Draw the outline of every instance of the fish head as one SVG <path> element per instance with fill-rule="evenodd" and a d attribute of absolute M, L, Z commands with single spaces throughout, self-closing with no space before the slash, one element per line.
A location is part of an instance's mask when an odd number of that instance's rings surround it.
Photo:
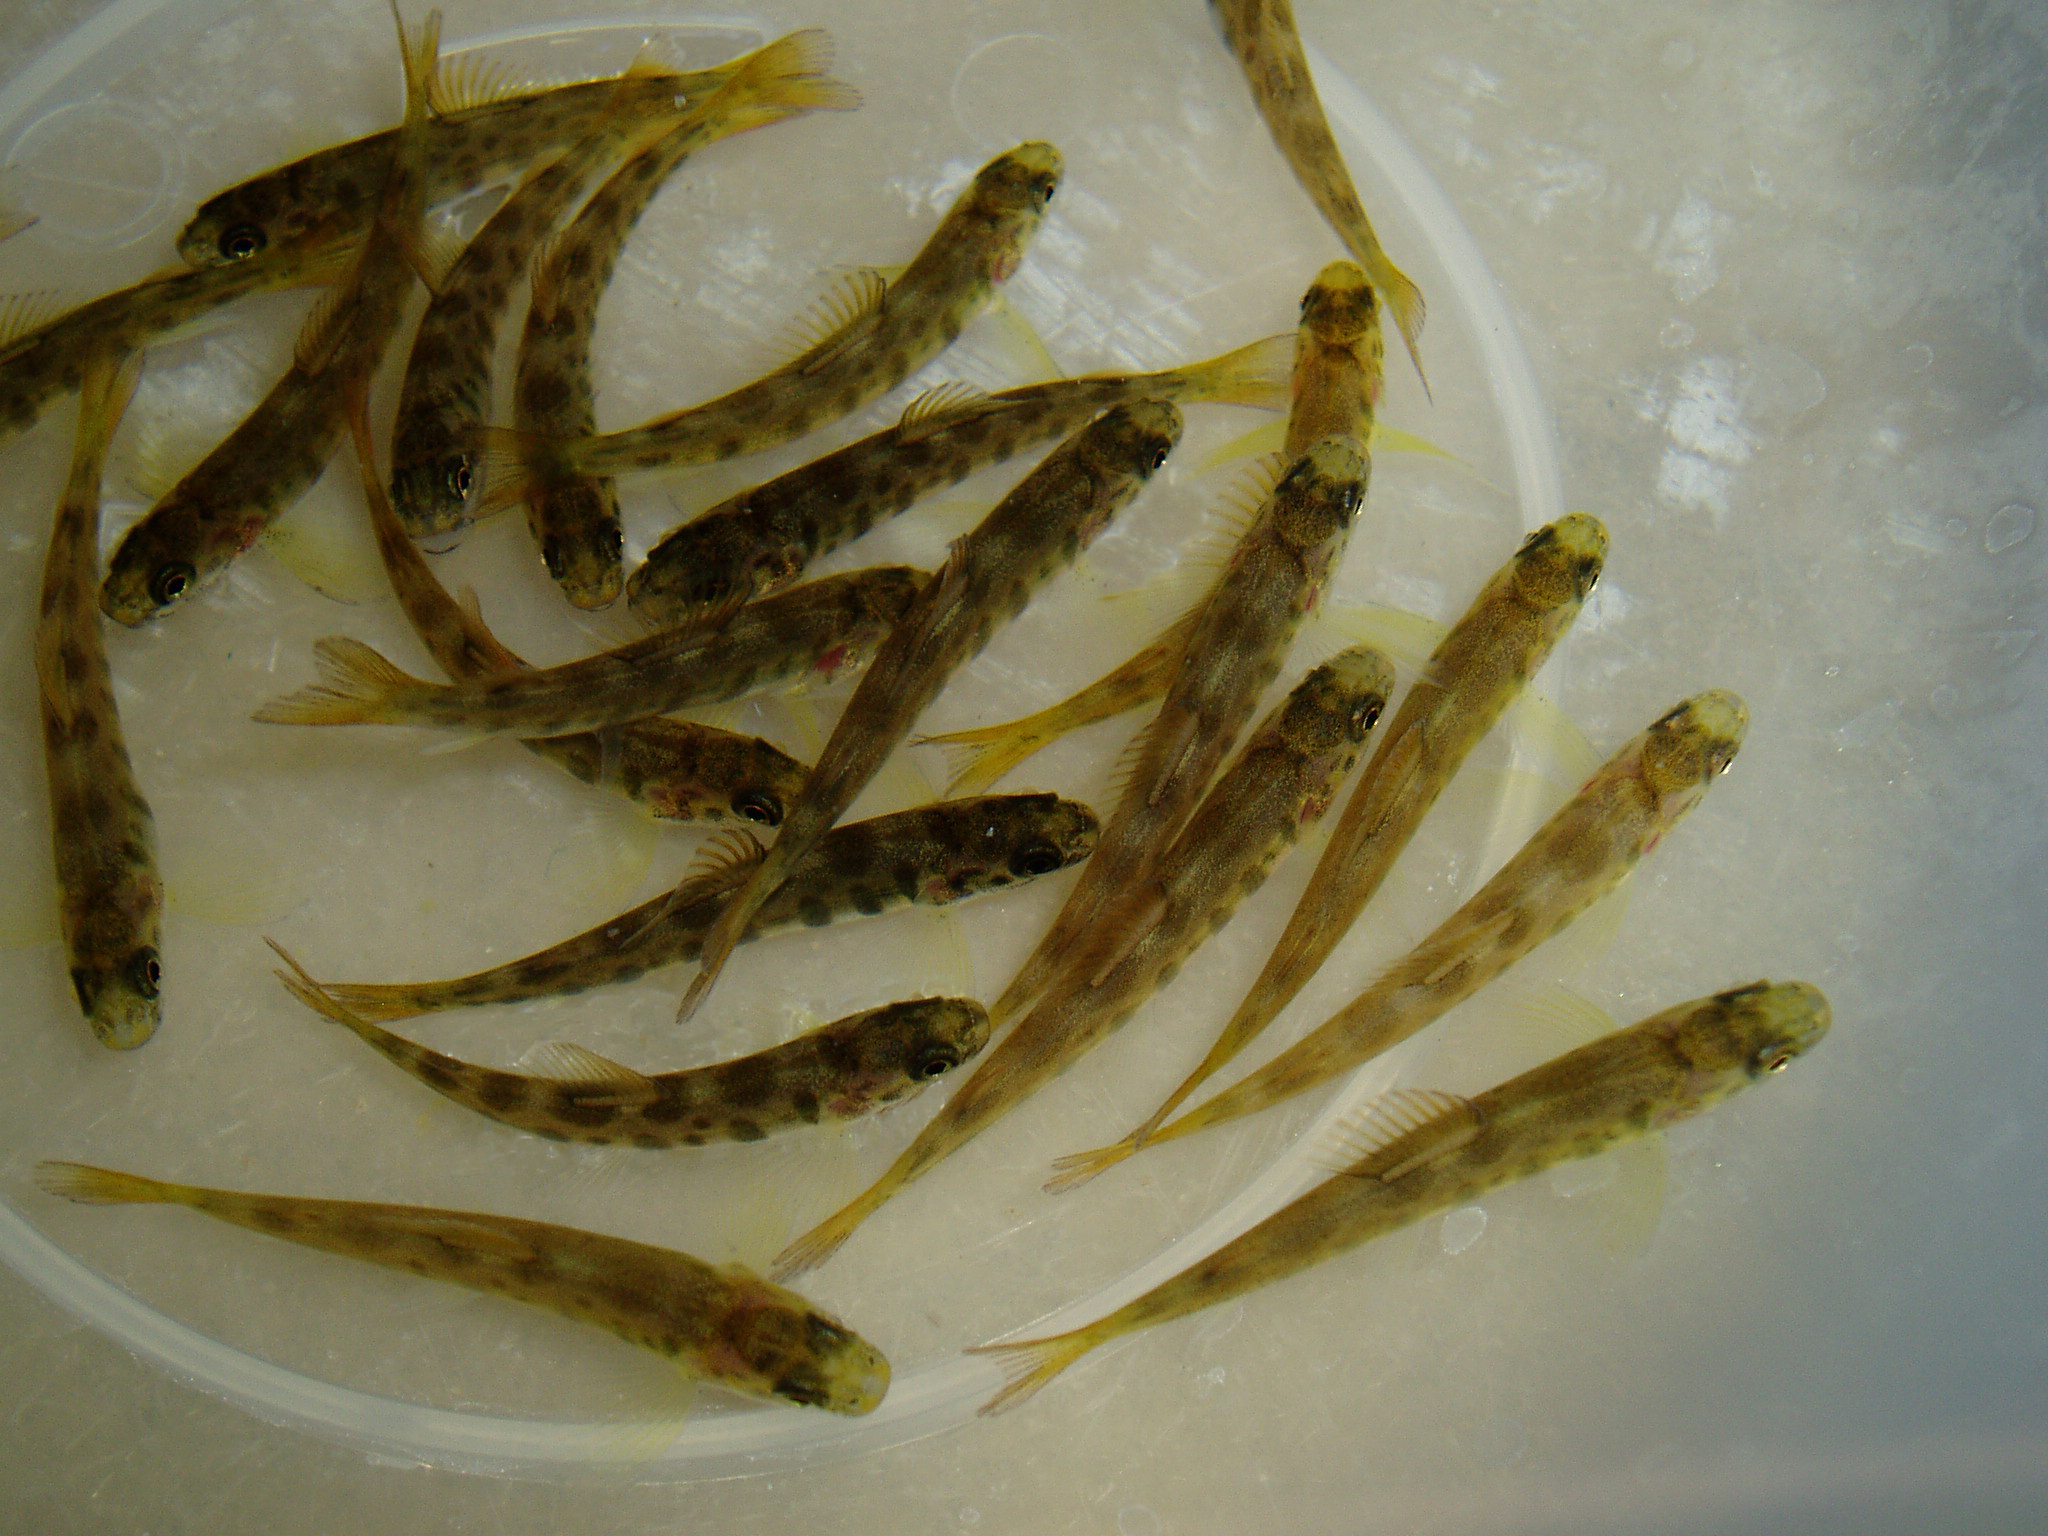
<path fill-rule="evenodd" d="M 1310 757 L 1362 744 L 1383 710 L 1394 683 L 1393 667 L 1382 654 L 1368 646 L 1346 649 L 1310 671 L 1294 689 L 1283 707 L 1279 728 L 1282 739 L 1292 749 Z"/>
<path fill-rule="evenodd" d="M 981 1004 L 971 999 L 935 998 L 894 1003 L 851 1019 L 840 1032 L 857 1062 L 848 1076 L 851 1093 L 846 1094 L 865 1110 L 908 1098 L 981 1052 L 989 1036 L 988 1016 Z"/>
<path fill-rule="evenodd" d="M 1309 552 L 1347 533 L 1362 504 L 1370 474 L 1369 461 L 1344 439 L 1332 436 L 1315 444 L 1286 471 L 1273 493 L 1271 503 L 1275 531 L 1291 548 Z"/>
<path fill-rule="evenodd" d="M 154 514 L 133 526 L 109 559 L 99 595 L 103 614 L 131 628 L 157 617 L 191 596 L 224 560 L 206 560 L 208 551 L 189 546 L 189 518 L 172 518 L 159 522 Z"/>
<path fill-rule="evenodd" d="M 1576 512 L 1529 535 L 1517 553 L 1512 567 L 1515 589 L 1525 604 L 1540 614 L 1562 609 L 1574 611 L 1590 596 L 1602 572 L 1608 548 L 1608 533 L 1603 523 L 1596 517 Z"/>
<path fill-rule="evenodd" d="M 1710 690 L 1684 701 L 1653 724 L 1643 739 L 1640 770 L 1644 782 L 1661 803 L 1696 800 L 1716 776 L 1726 772 L 1742 744 L 1749 721 L 1747 707 L 1737 695 L 1725 690 Z"/>
<path fill-rule="evenodd" d="M 324 188 L 291 176 L 268 175 L 226 190 L 202 204 L 175 242 L 181 259 L 192 268 L 221 267 L 259 260 L 283 260 L 343 236 L 346 211 L 376 197 L 377 185 L 363 186 L 346 175 Z"/>
<path fill-rule="evenodd" d="M 958 818 L 957 850 L 952 853 L 941 881 L 947 902 L 1051 874 L 1082 861 L 1093 851 L 1101 827 L 1091 808 L 1046 792 L 973 797 L 948 803 L 948 809 Z"/>
<path fill-rule="evenodd" d="M 615 484 L 608 478 L 576 478 L 535 485 L 528 496 L 529 515 L 545 567 L 574 606 L 585 609 L 604 608 L 616 599 L 622 584 L 623 537 Z"/>
<path fill-rule="evenodd" d="M 1297 376 L 1303 359 L 1312 354 L 1348 353 L 1364 377 L 1365 396 L 1376 408 L 1384 388 L 1384 343 L 1379 301 L 1363 269 L 1353 262 L 1342 260 L 1326 265 L 1303 298 L 1297 338 Z"/>
<path fill-rule="evenodd" d="M 477 460 L 473 453 L 461 450 L 394 468 L 391 485 L 392 503 L 413 537 L 430 537 L 459 532 L 472 521 L 468 504 L 476 482 Z"/>
<path fill-rule="evenodd" d="M 730 1361 L 730 1369 L 717 1372 L 742 1389 L 763 1392 L 797 1403 L 851 1416 L 866 1415 L 880 1404 L 890 1385 L 890 1367 L 882 1353 L 843 1324 L 793 1292 L 745 1272 L 728 1270 L 736 1281 L 736 1298 L 719 1325 L 721 1362 Z"/>
<path fill-rule="evenodd" d="M 139 1047 L 151 1038 L 160 1023 L 162 970 L 156 947 L 146 944 L 123 949 L 100 963 L 79 963 L 69 973 L 79 1005 L 97 1040 L 111 1050 L 128 1050 Z"/>
<path fill-rule="evenodd" d="M 991 261 L 994 281 L 1006 281 L 1042 222 L 1062 176 L 1063 158 L 1051 143 L 1026 142 L 990 161 L 980 170 L 950 216 L 978 228 Z"/>
<path fill-rule="evenodd" d="M 1724 1092 L 1783 1070 L 1817 1043 L 1831 1028 L 1831 1007 L 1823 994 L 1811 984 L 1758 982 L 1719 994 L 1688 1010 L 1674 1027 L 1673 1043 L 1698 1082 L 1724 1085 Z"/>
<path fill-rule="evenodd" d="M 1075 449 L 1089 465 L 1097 486 L 1106 490 L 1144 483 L 1163 465 L 1181 439 L 1185 419 L 1176 405 L 1167 400 L 1147 398 L 1122 403 L 1103 414 L 1073 440 Z M 1102 498 L 1110 510 L 1122 504 L 1113 494 Z M 1099 527 L 1106 516 L 1083 534 L 1084 543 Z"/>
<path fill-rule="evenodd" d="M 658 554 L 634 572 L 627 585 L 627 601 L 635 616 L 652 627 L 673 627 L 691 623 L 724 609 L 786 588 L 802 573 L 805 555 L 801 547 L 748 528 L 746 519 L 712 514 L 684 526 L 662 542 Z"/>

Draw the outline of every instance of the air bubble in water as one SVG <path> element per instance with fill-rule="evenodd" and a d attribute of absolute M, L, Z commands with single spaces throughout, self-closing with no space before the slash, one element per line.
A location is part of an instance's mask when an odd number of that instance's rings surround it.
<path fill-rule="evenodd" d="M 1468 1206 L 1447 1214 L 1443 1221 L 1440 1243 L 1447 1254 L 1455 1255 L 1463 1252 L 1479 1240 L 1485 1230 L 1488 1218 L 1484 1209 L 1477 1206 Z"/>
<path fill-rule="evenodd" d="M 2034 530 L 2037 515 L 2035 509 L 2027 505 L 2015 502 L 2001 507 L 1988 520 L 1982 542 L 1987 553 L 1999 554 L 2024 542 Z"/>

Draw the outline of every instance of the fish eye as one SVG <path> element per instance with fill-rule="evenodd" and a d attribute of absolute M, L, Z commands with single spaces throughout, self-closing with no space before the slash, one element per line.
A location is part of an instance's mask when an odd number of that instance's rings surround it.
<path fill-rule="evenodd" d="M 933 1045 L 920 1052 L 911 1064 L 911 1072 L 914 1077 L 925 1080 L 937 1079 L 959 1064 L 959 1055 L 949 1046 Z"/>
<path fill-rule="evenodd" d="M 559 541 L 551 537 L 543 541 L 541 553 L 544 564 L 551 576 L 559 580 L 564 573 L 564 562 Z"/>
<path fill-rule="evenodd" d="M 1048 843 L 1032 843 L 1021 850 L 1010 860 L 1010 868 L 1013 874 L 1021 878 L 1028 878 L 1043 875 L 1061 868 L 1064 862 L 1058 850 Z"/>
<path fill-rule="evenodd" d="M 1353 713 L 1353 721 L 1361 733 L 1368 732 L 1376 726 L 1383 709 L 1383 701 L 1376 699 L 1366 699 Z"/>
<path fill-rule="evenodd" d="M 449 489 L 458 500 L 467 500 L 473 484 L 472 468 L 468 456 L 460 456 L 448 461 L 446 473 L 446 482 Z"/>
<path fill-rule="evenodd" d="M 1148 472 L 1156 472 L 1164 463 L 1171 453 L 1171 445 L 1162 443 L 1155 447 L 1149 458 Z"/>
<path fill-rule="evenodd" d="M 1758 1070 L 1769 1073 L 1781 1073 L 1787 1068 L 1797 1053 L 1791 1045 L 1781 1043 L 1765 1047 L 1759 1054 L 1756 1061 Z"/>
<path fill-rule="evenodd" d="M 267 244 L 267 237 L 260 227 L 249 224 L 239 224 L 229 228 L 222 233 L 217 244 L 220 255 L 231 262 L 245 260 L 261 252 Z"/>
<path fill-rule="evenodd" d="M 151 580 L 150 589 L 151 596 L 159 605 L 166 606 L 176 602 L 187 593 L 196 574 L 192 565 L 182 562 L 172 562 L 159 568 Z"/>
<path fill-rule="evenodd" d="M 128 970 L 129 980 L 135 991 L 143 998 L 153 1000 L 159 995 L 162 972 L 158 952 L 154 948 L 144 947 L 131 959 Z"/>
<path fill-rule="evenodd" d="M 1056 184 L 1050 180 L 1041 180 L 1034 189 L 1034 195 L 1038 205 L 1042 208 L 1050 204 L 1055 194 Z"/>
<path fill-rule="evenodd" d="M 733 807 L 735 813 L 745 819 L 759 824 L 773 827 L 781 823 L 784 813 L 782 804 L 774 798 L 762 792 L 749 790 L 734 798 Z"/>

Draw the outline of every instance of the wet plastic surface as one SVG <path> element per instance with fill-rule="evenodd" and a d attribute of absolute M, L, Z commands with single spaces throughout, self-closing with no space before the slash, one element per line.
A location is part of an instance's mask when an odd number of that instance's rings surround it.
<path fill-rule="evenodd" d="M 1699 686 L 1737 687 L 1758 718 L 1737 768 L 1640 878 L 1612 946 L 1575 984 L 1623 1017 L 1762 973 L 1816 980 L 1836 1001 L 1835 1037 L 1787 1077 L 1671 1140 L 1662 1220 L 1646 1240 L 1613 1219 L 1618 1178 L 1536 1182 L 1236 1306 L 1104 1353 L 1017 1414 L 846 1464 L 691 1490 L 634 1490 L 641 1466 L 571 1490 L 393 1473 L 157 1383 L 22 1298 L 11 1480 L 42 1529 L 469 1524 L 480 1529 L 669 1529 L 679 1513 L 748 1529 L 1078 1530 L 1359 1529 L 1824 1529 L 2024 1529 L 2042 1465 L 2038 1095 L 2048 1063 L 2019 1003 L 2039 975 L 2040 565 L 2039 207 L 2029 199 L 2043 126 L 2024 60 L 2042 56 L 2023 9 L 1735 7 L 1708 24 L 1685 9 L 1387 7 L 1378 21 L 1303 3 L 1304 31 L 1385 109 L 1492 265 L 1559 420 L 1567 505 L 1599 512 L 1615 532 L 1610 575 L 1556 682 L 1563 705 L 1603 747 Z M 305 677 L 305 639 L 338 630 L 403 649 L 395 612 L 320 603 L 279 566 L 115 653 L 162 759 L 164 827 L 203 830 L 190 883 L 228 924 L 187 915 L 175 937 L 219 955 L 143 1058 L 109 1067 L 66 1018 L 54 948 L 17 950 L 9 961 L 10 1125 L 59 1124 L 60 1144 L 7 1137 L 8 1174 L 40 1155 L 86 1155 L 151 1171 L 458 1204 L 519 1180 L 521 1213 L 576 1217 L 721 1257 L 771 1248 L 899 1146 L 910 1124 L 879 1122 L 830 1158 L 603 1171 L 464 1118 L 277 998 L 254 937 L 273 930 L 325 975 L 438 974 L 453 947 L 537 943 L 619 905 L 636 841 L 591 801 L 493 749 L 427 760 L 403 740 L 242 746 L 246 706 Z M 957 176 L 1006 141 L 1044 132 L 1069 152 L 1062 204 L 1012 295 L 1067 369 L 1195 356 L 1287 323 L 1295 294 L 1333 247 L 1280 173 L 1200 8 L 1016 6 L 924 28 L 910 60 L 884 6 L 760 15 L 760 33 L 830 21 L 867 110 L 750 139 L 661 205 L 665 236 L 625 276 L 729 360 L 692 356 L 705 394 L 739 378 L 828 264 L 907 252 Z M 880 1219 L 813 1286 L 905 1363 L 930 1362 L 1106 1283 L 1215 1208 L 1279 1151 L 1276 1130 L 1052 1203 L 1034 1192 L 1044 1157 L 1117 1129 L 1178 1075 L 1169 1001 Z M 290 1368 L 367 1391 L 493 1413 L 602 1416 L 646 1407 L 647 1368 L 568 1327 L 159 1212 L 49 1211 L 36 1222 L 135 1291 Z M 1389 419 L 1473 461 L 1478 477 L 1388 455 L 1347 591 L 1446 618 L 1513 542 L 1508 451 L 1486 431 L 1485 373 L 1413 225 L 1382 229 L 1434 300 L 1432 411 L 1396 361 Z M 382 122 L 391 89 L 382 17 L 350 10 L 329 32 L 300 12 L 324 76 L 181 78 L 166 47 L 153 87 L 211 131 L 150 134 L 190 198 L 280 157 Z M 1484 870 L 1488 800 L 1448 807 L 1363 939 L 1288 1017 L 1303 1028 Z M 68 264 L 94 289 L 160 265 L 182 213 L 137 166 L 114 180 L 137 211 L 61 199 Z M 1019 624 L 932 713 L 934 729 L 998 718 L 1107 662 L 1097 650 L 1052 672 L 1052 610 Z M 658 986 L 628 1010 L 589 1001 L 432 1037 L 508 1061 L 546 1025 L 641 1062 L 670 1047 Z M 189 348 L 157 410 L 186 416 L 237 360 L 252 395 L 297 310 L 275 300 L 273 355 L 242 319 Z M 1296 869 L 1175 986 L 1204 999 L 1253 965 L 1305 869 Z M 985 991 L 1057 899 L 1045 891 L 958 925 Z M 10 505 L 40 508 L 67 452 L 68 408 L 8 451 Z M 620 334 L 607 421 L 670 405 L 651 335 Z M 758 972 L 828 1014 L 861 985 L 825 937 L 810 980 L 785 959 Z M 422 854 L 423 830 L 496 794 L 521 835 Z M 485 593 L 541 587 L 510 527 L 461 555 Z M 16 758 L 11 868 L 40 858 L 40 785 L 26 741 Z M 1018 779 L 1096 795 L 1107 741 L 1075 744 Z M 1155 568 L 1140 512 L 1092 564 L 1114 586 Z M 232 639 L 267 594 L 290 613 L 275 665 Z M 501 913 L 462 909 L 479 879 L 560 893 Z M 1182 537 L 1211 490 L 1184 473 L 1153 511 Z M 943 973 L 953 933 L 910 921 L 898 952 Z M 831 209 L 775 195 L 794 158 L 835 190 Z M 362 881 L 400 864 L 423 889 L 365 907 Z M 41 543 L 22 509 L 9 578 L 32 582 Z M 309 829 L 275 781 L 318 782 L 323 825 Z M 66 118 L 42 120 L 43 166 L 63 166 Z M 29 253 L 0 247 L 12 287 L 40 284 Z M 880 211 L 854 197 L 890 159 Z M 1113 34 L 1098 48 L 1060 44 L 1077 24 Z M 944 513 L 891 536 L 940 539 Z M 224 1060 L 244 1091 L 207 1097 Z M 69 1102 L 50 1083 L 99 1074 Z"/>

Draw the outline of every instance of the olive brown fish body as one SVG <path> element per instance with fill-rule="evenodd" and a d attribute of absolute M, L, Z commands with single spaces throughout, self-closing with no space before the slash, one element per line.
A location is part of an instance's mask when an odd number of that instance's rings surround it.
<path fill-rule="evenodd" d="M 100 489 L 108 448 L 134 386 L 136 371 L 101 357 L 85 373 L 74 462 L 54 520 L 43 572 L 35 650 L 60 921 L 70 977 L 82 1013 L 99 1041 L 111 1049 L 134 1049 L 150 1039 L 160 1023 L 162 882 L 157 867 L 153 814 L 139 787 L 127 750 L 97 605 Z"/>
<path fill-rule="evenodd" d="M 981 652 L 997 629 L 1021 612 L 1037 590 L 1079 556 L 1165 461 L 1182 434 L 1182 416 L 1170 402 L 1143 399 L 1114 407 L 1068 439 L 1017 485 L 976 527 L 955 543 L 944 568 L 926 585 L 863 675 L 769 852 L 707 936 L 698 972 L 683 1002 L 684 1017 L 704 997 L 754 913 L 855 799 L 956 670 Z"/>
<path fill-rule="evenodd" d="M 821 73 L 830 51 L 824 33 L 810 30 L 783 38 L 734 65 L 731 77 L 685 121 L 650 143 L 638 145 L 627 162 L 596 190 L 576 218 L 554 241 L 534 274 L 531 302 L 519 349 L 513 391 L 515 430 L 543 438 L 581 438 L 596 433 L 595 395 L 590 362 L 600 304 L 631 232 L 658 192 L 692 153 L 722 137 L 819 109 L 844 109 L 859 104 L 856 92 Z M 623 537 L 617 495 L 609 478 L 544 472 L 530 479 L 525 497 L 529 522 L 546 568 L 574 606 L 605 607 L 616 598 L 622 582 Z"/>
<path fill-rule="evenodd" d="M 1364 1063 L 1427 1026 L 1490 982 L 1623 882 L 1644 855 L 1696 806 L 1714 779 L 1729 768 L 1748 726 L 1747 708 L 1734 694 L 1715 689 L 1684 701 L 1624 746 L 1468 901 L 1336 1014 L 1267 1064 L 1146 1137 L 1061 1160 L 1066 1185 L 1077 1184 L 1141 1150 L 1271 1107 Z"/>
<path fill-rule="evenodd" d="M 1376 307 L 1350 263 L 1327 265 L 1304 295 L 1297 331 L 1284 473 L 1255 515 L 1204 599 L 1161 639 L 1175 654 L 1171 671 L 1152 671 L 1143 654 L 1125 665 L 1143 668 L 1136 679 L 1113 674 L 1082 692 L 1083 706 L 1128 693 L 1133 680 L 1163 681 L 1161 709 L 1133 746 L 1119 801 L 1094 860 L 1045 935 L 990 1011 L 998 1027 L 1032 1002 L 1050 983 L 1103 901 L 1143 875 L 1147 863 L 1169 844 L 1224 762 L 1347 546 L 1370 479 L 1369 441 L 1380 348 Z M 1322 435 L 1298 447 L 1309 430 Z"/>
<path fill-rule="evenodd" d="M 1534 676 L 1576 617 L 1604 568 L 1607 531 L 1594 517 L 1575 514 L 1535 532 L 1491 579 L 1429 659 L 1395 715 L 1336 825 L 1295 912 L 1256 981 L 1200 1066 L 1132 1137 L 1140 1143 L 1198 1087 L 1261 1033 L 1310 979 L 1353 926 L 1459 767 Z"/>
<path fill-rule="evenodd" d="M 93 357 L 126 355 L 160 339 L 243 297 L 292 287 L 328 283 L 346 271 L 359 246 L 335 241 L 303 246 L 229 269 L 194 271 L 182 269 L 152 275 L 131 286 L 89 302 L 0 344 L 0 443 L 33 425 L 51 403 L 78 387 Z"/>
<path fill-rule="evenodd" d="M 617 792 L 664 820 L 777 826 L 809 768 L 769 742 L 696 722 L 652 717 L 593 732 L 525 739 L 521 745 L 588 785 Z M 400 522 L 378 474 L 366 415 L 358 410 L 351 418 L 373 531 L 393 591 L 420 641 L 453 679 L 477 679 L 529 670 L 526 663 L 497 639 L 480 617 L 450 596 Z"/>
<path fill-rule="evenodd" d="M 981 1051 L 987 1040 L 986 1012 L 973 1000 L 937 998 L 895 1003 L 839 1019 L 790 1041 L 737 1059 L 677 1072 L 645 1074 L 576 1046 L 551 1046 L 545 1076 L 487 1068 L 420 1046 L 354 1014 L 299 973 L 278 972 L 289 991 L 317 1012 L 343 1025 L 417 1080 L 467 1109 L 520 1130 L 561 1141 L 631 1145 L 652 1151 L 720 1142 L 752 1142 L 805 1126 L 850 1121 L 905 1100 Z"/>
<path fill-rule="evenodd" d="M 1055 873 L 1088 857 L 1099 827 L 1089 807 L 1046 793 L 945 801 L 839 827 L 827 834 L 757 913 L 746 935 L 748 941 L 801 927 L 819 927 L 912 905 L 942 906 Z M 352 1012 L 371 1020 L 388 1021 L 429 1012 L 574 994 L 597 986 L 629 982 L 655 969 L 696 959 L 711 924 L 754 865 L 741 856 L 694 875 L 678 888 L 537 953 L 449 981 L 328 985 L 324 990 Z"/>
<path fill-rule="evenodd" d="M 1565 1162 L 1588 1157 L 1711 1108 L 1811 1049 L 1831 1027 L 1831 1010 L 1819 990 L 1805 983 L 1759 983 L 1677 1006 L 1584 1045 L 1470 1099 L 1435 1093 L 1396 1093 L 1360 1126 L 1365 1140 L 1340 1155 L 1342 1171 L 1181 1272 L 1096 1322 L 1055 1337 L 981 1347 L 1000 1358 L 1012 1382 L 982 1410 L 986 1414 L 1020 1402 L 1088 1351 L 1114 1338 L 1223 1303 L 1302 1271 L 1362 1244 Z"/>
<path fill-rule="evenodd" d="M 673 1361 L 691 1374 L 743 1393 L 861 1416 L 877 1407 L 889 1386 L 889 1365 L 876 1349 L 812 1303 L 738 1265 L 713 1266 L 679 1251 L 559 1225 L 497 1215 L 403 1205 L 258 1194 L 171 1183 L 76 1163 L 44 1162 L 36 1169 L 37 1182 L 50 1193 L 88 1204 L 165 1203 L 184 1205 L 225 1222 L 314 1248 L 519 1301 L 597 1327 Z"/>
<path fill-rule="evenodd" d="M 988 1057 L 875 1185 L 784 1253 L 777 1274 L 799 1273 L 828 1257 L 863 1220 L 896 1192 L 1001 1118 L 1108 1035 L 1177 974 L 1186 959 L 1224 925 L 1304 832 L 1322 816 L 1356 761 L 1393 685 L 1392 667 L 1376 651 L 1348 650 L 1312 670 L 1254 733 L 1144 881 L 1108 905 L 1078 948 L 1077 961 Z"/>
<path fill-rule="evenodd" d="M 696 629 L 658 633 L 605 653 L 557 667 L 472 677 L 448 686 L 412 678 L 363 643 L 337 636 L 316 643 L 315 654 L 325 682 L 262 706 L 252 718 L 273 723 L 426 725 L 476 734 L 540 737 L 590 731 L 798 682 L 813 672 L 828 679 L 863 661 L 902 618 L 928 577 L 908 567 L 878 567 L 817 579 L 742 608 L 715 634 Z"/>
<path fill-rule="evenodd" d="M 347 412 L 372 375 L 404 318 L 421 249 L 427 175 L 429 100 L 437 63 L 440 13 L 432 12 L 419 32 L 401 31 L 407 86 L 407 120 L 375 218 L 352 269 L 310 319 L 292 366 L 243 423 L 131 528 L 109 560 L 100 603 L 106 615 L 132 627 L 158 615 L 219 575 L 318 479 L 346 430 Z"/>
<path fill-rule="evenodd" d="M 750 600 L 796 580 L 807 565 L 938 490 L 1076 430 L 1107 408 L 1139 397 L 1277 407 L 1285 401 L 1285 338 L 1276 336 L 1200 364 L 1153 373 L 1087 376 L 964 398 L 944 384 L 911 404 L 899 423 L 734 496 L 680 527 L 654 547 L 627 585 L 628 600 L 636 614 L 649 624 L 673 624 L 708 614 L 735 600 Z"/>
<path fill-rule="evenodd" d="M 1067 733 L 1166 697 L 1181 677 L 1191 686 L 1227 687 L 1239 674 L 1230 654 L 1256 663 L 1261 647 L 1274 643 L 1269 631 L 1240 631 L 1229 618 L 1206 619 L 1200 604 L 1135 656 L 1062 702 L 1017 721 L 929 738 L 934 744 L 957 749 L 953 792 L 984 791 L 1023 759 Z M 1348 260 L 1327 264 L 1304 296 L 1291 352 L 1291 403 L 1281 458 L 1292 465 L 1324 438 L 1338 438 L 1362 454 L 1366 453 L 1382 388 L 1382 342 L 1375 299 L 1361 269 Z M 1213 756 L 1188 764 L 1178 787 L 1147 778 L 1161 766 L 1140 764 L 1136 774 L 1158 826 L 1140 826 L 1126 820 L 1111 842 L 1118 863 L 1140 851 L 1146 838 L 1159 847 L 1171 824 L 1199 794 L 1253 705 L 1244 698 L 1226 736 L 1212 741 Z M 998 1019 L 1007 1018 L 1037 984 L 1049 957 L 1065 947 L 1063 939 L 1048 939 L 996 1010 Z M 1216 593 L 1241 574 L 1237 568 L 1252 544 L 1250 536 Z M 1204 653 L 1193 667 L 1183 672 L 1189 644 L 1198 641 Z M 1186 703 L 1176 700 L 1161 717 L 1186 719 Z M 1305 593 L 1312 606 L 1319 593 L 1319 584 Z"/>
<path fill-rule="evenodd" d="M 450 105 L 427 125 L 428 200 L 439 203 L 519 171 L 535 159 L 585 140 L 606 118 L 626 109 L 661 114 L 716 90 L 728 78 L 732 65 L 690 73 L 645 70 L 467 105 Z M 186 264 L 200 269 L 243 264 L 335 229 L 361 237 L 374 221 L 379 194 L 390 177 L 402 129 L 393 128 L 329 148 L 231 187 L 204 202 L 177 238 L 177 250 Z"/>
<path fill-rule="evenodd" d="M 1419 377 L 1425 378 L 1418 347 L 1427 312 L 1421 291 L 1387 256 L 1368 218 L 1330 130 L 1306 60 L 1290 0 L 1211 0 L 1228 42 L 1250 84 L 1257 107 L 1298 181 L 1369 277 L 1383 302 L 1393 313 Z"/>
<path fill-rule="evenodd" d="M 499 440 L 516 467 L 485 492 L 487 506 L 526 499 L 530 487 L 660 468 L 677 468 L 761 452 L 840 418 L 891 389 L 952 342 L 1016 268 L 1043 218 L 1061 174 L 1061 157 L 1050 144 L 1020 144 L 983 167 L 900 277 L 886 284 L 872 272 L 844 324 L 789 364 L 723 397 L 624 431 L 598 436 L 544 438 L 520 432 Z"/>

